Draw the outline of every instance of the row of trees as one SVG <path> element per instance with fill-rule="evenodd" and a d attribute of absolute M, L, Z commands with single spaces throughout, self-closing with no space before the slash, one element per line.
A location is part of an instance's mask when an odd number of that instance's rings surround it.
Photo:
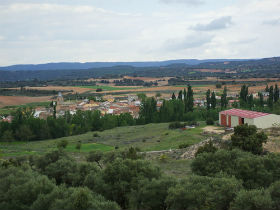
<path fill-rule="evenodd" d="M 157 109 L 157 101 L 153 98 L 144 98 L 142 101 L 142 105 L 140 110 L 138 122 L 143 124 L 148 123 L 172 122 L 175 121 L 192 121 L 205 120 L 209 118 L 216 120 L 218 119 L 218 110 L 216 109 L 207 110 L 204 108 L 194 108 L 194 100 L 192 87 L 189 85 L 187 90 L 179 91 L 177 98 L 173 92 L 172 96 L 172 100 L 164 101 L 161 106 Z M 211 96 L 215 98 L 215 94 Z"/>
<path fill-rule="evenodd" d="M 116 127 L 120 126 L 135 125 L 136 121 L 129 113 L 125 113 L 118 115 L 107 115 L 101 116 L 100 111 L 77 111 L 77 114 L 72 115 L 67 111 L 63 117 L 56 118 L 52 117 L 48 117 L 47 120 L 36 118 L 33 115 L 33 111 L 27 108 L 22 108 L 24 109 L 19 109 L 14 113 L 12 123 L 4 122 L 0 122 L 0 139 L 3 141 L 15 141 L 13 140 L 25 141 L 40 140 L 52 138 L 56 138 L 73 135 L 81 134 L 90 131 L 110 129 Z"/>
<path fill-rule="evenodd" d="M 262 111 L 273 112 L 278 110 L 279 108 L 279 88 L 277 84 L 274 85 L 276 86 L 272 86 L 268 87 L 268 84 L 265 89 L 266 95 L 268 92 L 268 99 L 264 101 L 264 97 L 263 92 L 259 92 L 258 95 L 259 98 L 258 99 L 254 99 L 253 94 L 249 94 L 248 90 L 248 86 L 244 85 L 241 87 L 240 96 L 240 105 L 242 108 L 255 109 Z M 268 106 L 266 107 L 265 108 L 265 103 Z"/>

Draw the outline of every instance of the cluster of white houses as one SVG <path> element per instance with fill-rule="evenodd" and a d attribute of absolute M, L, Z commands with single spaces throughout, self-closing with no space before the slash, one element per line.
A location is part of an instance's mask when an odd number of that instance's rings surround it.
<path fill-rule="evenodd" d="M 267 113 L 252 111 L 237 109 L 229 109 L 231 110 L 226 110 L 219 113 L 219 124 L 226 127 L 233 127 L 244 124 L 253 125 L 254 125 L 258 128 L 260 128 L 264 129 L 272 127 L 276 125 L 280 126 L 280 115 L 271 114 Z"/>

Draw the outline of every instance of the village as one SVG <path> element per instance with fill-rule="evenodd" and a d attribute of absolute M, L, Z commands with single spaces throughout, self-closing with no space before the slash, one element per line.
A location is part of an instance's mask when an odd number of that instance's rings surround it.
<path fill-rule="evenodd" d="M 102 116 L 106 114 L 120 115 L 122 113 L 130 113 L 132 117 L 136 119 L 139 117 L 139 113 L 141 105 L 141 98 L 136 94 L 131 94 L 117 97 L 112 95 L 106 95 L 102 97 L 95 97 L 94 100 L 86 98 L 82 100 L 65 100 L 65 98 L 61 92 L 56 96 L 54 96 L 54 100 L 50 102 L 51 106 L 47 107 L 43 107 L 39 106 L 34 109 L 34 117 L 46 120 L 49 116 L 53 116 L 54 108 L 55 107 L 56 117 L 60 117 L 64 116 L 65 112 L 69 111 L 70 114 L 75 114 L 78 110 L 85 111 L 90 111 L 99 110 Z M 227 94 L 228 104 L 229 108 L 235 107 L 235 108 L 239 106 L 239 94 L 236 92 L 230 92 Z M 195 95 L 194 102 L 194 107 L 205 107 L 207 102 L 206 101 L 206 97 L 201 97 L 201 95 Z M 168 95 L 164 95 L 164 97 L 155 97 L 157 101 L 157 109 L 159 110 L 164 100 L 172 100 L 171 94 L 169 98 Z M 0 116 L 0 121 L 12 122 L 13 116 L 11 115 Z M 269 92 L 262 91 L 261 93 L 266 101 L 270 93 Z M 254 99 L 259 98 L 259 93 L 252 93 Z M 221 100 L 221 96 L 217 94 L 216 97 L 215 95 L 216 100 Z"/>

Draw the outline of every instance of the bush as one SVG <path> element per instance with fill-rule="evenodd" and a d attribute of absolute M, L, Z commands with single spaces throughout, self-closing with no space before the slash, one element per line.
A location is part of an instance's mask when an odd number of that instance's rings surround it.
<path fill-rule="evenodd" d="M 188 143 L 184 143 L 179 145 L 179 149 L 187 148 L 188 147 L 192 145 Z"/>
<path fill-rule="evenodd" d="M 99 137 L 101 136 L 97 133 L 95 133 L 94 132 L 93 137 Z"/>
<path fill-rule="evenodd" d="M 184 124 L 179 123 L 181 122 L 173 122 L 169 124 L 169 129 L 173 129 L 182 128 L 186 125 Z"/>
<path fill-rule="evenodd" d="M 57 145 L 58 148 L 66 148 L 68 144 L 68 141 L 66 140 L 62 140 L 58 142 Z"/>
<path fill-rule="evenodd" d="M 216 88 L 222 88 L 222 84 L 221 83 L 217 83 L 216 86 Z"/>
<path fill-rule="evenodd" d="M 81 142 L 78 142 L 76 145 L 76 149 L 79 150 L 80 150 L 82 146 Z"/>
<path fill-rule="evenodd" d="M 206 124 L 209 125 L 214 125 L 214 120 L 212 118 L 208 118 L 206 121 Z"/>
<path fill-rule="evenodd" d="M 235 127 L 234 129 L 234 133 L 231 137 L 232 145 L 233 147 L 237 147 L 245 151 L 248 151 L 253 153 L 254 154 L 261 154 L 263 151 L 263 143 L 266 143 L 267 139 L 266 133 L 262 132 L 257 133 L 257 129 L 256 126 L 252 125 L 244 124 L 246 125 L 240 125 Z"/>
<path fill-rule="evenodd" d="M 210 153 L 215 153 L 218 149 L 214 146 L 212 141 L 210 141 L 204 145 L 199 147 L 195 155 L 196 156 L 200 154 L 205 152 Z"/>
<path fill-rule="evenodd" d="M 96 91 L 97 92 L 101 92 L 104 91 L 100 88 L 97 88 Z"/>

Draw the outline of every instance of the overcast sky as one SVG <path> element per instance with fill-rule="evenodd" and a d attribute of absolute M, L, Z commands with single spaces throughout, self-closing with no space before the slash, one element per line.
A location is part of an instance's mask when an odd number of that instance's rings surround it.
<path fill-rule="evenodd" d="M 280 56 L 280 0 L 274 0 L 150 0 L 0 0 L 0 66 L 15 64 L 58 62 L 127 61 L 146 61 L 176 59 L 234 58 L 256 58 Z"/>

